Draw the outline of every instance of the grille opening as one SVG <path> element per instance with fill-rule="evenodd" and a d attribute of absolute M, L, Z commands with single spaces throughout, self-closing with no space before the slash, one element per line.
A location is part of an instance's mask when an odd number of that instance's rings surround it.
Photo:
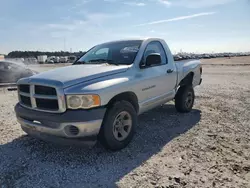
<path fill-rule="evenodd" d="M 20 97 L 21 103 L 22 103 L 27 106 L 31 107 L 31 102 L 30 97 L 28 97 L 20 95 Z"/>
<path fill-rule="evenodd" d="M 18 86 L 19 90 L 19 91 L 27 93 L 30 93 L 30 86 L 28 85 L 20 85 Z"/>
<path fill-rule="evenodd" d="M 75 136 L 79 134 L 79 130 L 76 126 L 70 125 L 69 125 L 65 127 L 65 133 L 69 136 Z"/>
<path fill-rule="evenodd" d="M 45 99 L 41 99 L 37 98 L 36 101 L 37 108 L 48 110 L 57 110 L 59 109 L 58 105 L 58 101 L 57 100 Z"/>
<path fill-rule="evenodd" d="M 36 84 L 35 89 L 35 94 L 46 95 L 57 95 L 56 90 L 56 89 L 52 87 L 42 86 L 37 86 Z"/>

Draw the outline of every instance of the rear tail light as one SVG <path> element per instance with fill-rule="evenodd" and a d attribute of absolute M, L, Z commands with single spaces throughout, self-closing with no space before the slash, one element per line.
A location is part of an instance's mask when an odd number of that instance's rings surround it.
<path fill-rule="evenodd" d="M 201 66 L 200 69 L 200 74 L 202 74 L 202 70 L 203 71 Z"/>

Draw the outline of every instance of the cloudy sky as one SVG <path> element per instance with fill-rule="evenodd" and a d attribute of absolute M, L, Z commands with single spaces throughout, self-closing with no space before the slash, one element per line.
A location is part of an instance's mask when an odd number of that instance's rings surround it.
<path fill-rule="evenodd" d="M 241 51 L 250 51 L 250 0 L 41 0 L 1 0 L 0 19 L 0 53 L 7 53 L 13 50 L 41 50 L 52 51 L 61 50 L 84 51 L 96 44 L 106 41 L 121 39 L 141 37 L 160 37 L 165 39 L 169 44 L 172 51 L 177 52 L 181 50 L 190 52 Z"/>

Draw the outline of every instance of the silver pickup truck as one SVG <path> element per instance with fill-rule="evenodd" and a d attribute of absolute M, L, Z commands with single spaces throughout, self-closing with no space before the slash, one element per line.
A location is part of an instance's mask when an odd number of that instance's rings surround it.
<path fill-rule="evenodd" d="M 55 69 L 22 79 L 18 81 L 18 92 L 19 102 L 15 107 L 16 116 L 22 128 L 28 135 L 49 141 L 70 144 L 81 144 L 93 145 L 97 140 L 108 149 L 113 150 L 118 150 L 124 148 L 131 140 L 135 132 L 137 124 L 137 116 L 142 113 L 174 99 L 177 112 L 185 113 L 191 111 L 195 97 L 193 88 L 201 83 L 202 68 L 199 60 L 194 60 L 174 62 L 172 54 L 168 46 L 164 40 L 155 38 L 141 40 L 124 40 L 105 43 L 97 45 L 92 48 L 83 56 L 70 66 Z"/>

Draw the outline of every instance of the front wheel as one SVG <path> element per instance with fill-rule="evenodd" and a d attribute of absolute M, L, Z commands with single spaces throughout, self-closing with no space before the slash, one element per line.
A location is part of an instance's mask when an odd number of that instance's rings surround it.
<path fill-rule="evenodd" d="M 194 103 L 195 96 L 194 91 L 192 86 L 183 86 L 179 88 L 175 97 L 175 107 L 177 111 L 182 113 L 186 113 L 191 111 Z"/>
<path fill-rule="evenodd" d="M 128 145 L 132 139 L 134 134 L 137 123 L 137 114 L 132 104 L 126 101 L 120 101 L 115 103 L 110 107 L 106 113 L 101 129 L 99 135 L 99 140 L 102 145 L 106 148 L 114 151 L 122 149 Z"/>

